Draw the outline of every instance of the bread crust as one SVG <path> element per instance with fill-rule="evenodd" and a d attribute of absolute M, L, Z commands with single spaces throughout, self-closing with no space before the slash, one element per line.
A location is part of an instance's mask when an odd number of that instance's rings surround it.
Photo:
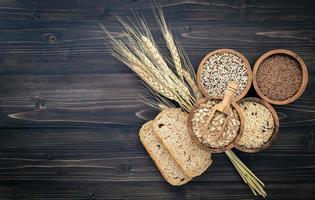
<path fill-rule="evenodd" d="M 157 137 L 164 146 L 166 148 L 177 163 L 184 172 L 186 174 L 190 177 L 194 177 L 200 175 L 212 164 L 211 153 L 203 148 L 202 148 L 192 140 L 189 134 L 187 124 L 188 114 L 182 111 L 178 108 L 170 108 L 161 112 L 155 119 L 153 123 L 153 130 Z M 185 162 L 189 162 L 181 159 L 177 153 L 184 153 L 186 156 L 186 152 L 178 152 L 183 150 L 186 147 L 181 148 L 177 148 L 164 138 L 163 137 L 160 128 L 161 124 L 159 124 L 159 120 L 165 118 L 169 118 L 169 116 L 177 116 L 174 123 L 179 123 L 177 124 L 170 124 L 171 119 L 168 120 L 168 125 L 172 127 L 182 126 L 182 131 L 186 132 L 185 137 L 186 137 L 184 142 L 188 144 L 191 148 L 199 152 L 201 154 L 195 155 L 197 154 L 192 152 L 191 161 L 194 162 L 195 167 L 194 168 L 185 166 Z M 203 164 L 199 162 L 195 162 L 193 161 L 197 161 L 197 156 L 199 156 L 201 160 L 205 160 Z M 171 133 L 174 134 L 176 133 Z"/>
<path fill-rule="evenodd" d="M 182 175 L 183 178 L 185 178 L 184 181 L 176 181 L 176 180 L 169 177 L 166 173 L 162 167 L 162 164 L 157 157 L 157 155 L 152 152 L 153 150 L 153 148 L 149 146 L 148 145 L 144 138 L 147 133 L 147 131 L 153 131 L 153 120 L 150 121 L 144 124 L 140 130 L 139 134 L 140 140 L 146 150 L 155 164 L 159 170 L 161 174 L 167 182 L 174 186 L 179 186 L 184 184 L 192 180 L 192 178 L 186 175 L 171 156 L 167 150 L 163 145 L 162 143 L 159 143 L 163 149 L 160 151 L 164 151 L 169 154 L 169 158 L 173 160 L 170 161 L 173 162 L 177 169 L 173 169 L 176 170 L 181 170 L 177 172 Z M 154 133 L 152 134 L 156 137 Z"/>

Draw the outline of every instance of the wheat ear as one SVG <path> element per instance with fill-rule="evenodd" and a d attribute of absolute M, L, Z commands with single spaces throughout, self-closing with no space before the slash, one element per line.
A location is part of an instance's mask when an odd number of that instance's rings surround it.
<path fill-rule="evenodd" d="M 143 80 L 151 87 L 162 95 L 172 100 L 177 100 L 177 98 L 169 88 L 163 86 L 159 80 L 155 78 L 142 62 L 132 53 L 130 51 L 127 46 L 126 46 L 119 40 L 114 40 L 113 43 L 114 50 L 113 55 L 123 62 L 130 68 Z"/>
<path fill-rule="evenodd" d="M 181 105 L 185 105 L 186 108 L 192 105 L 191 98 L 191 94 L 189 89 L 182 79 L 179 78 L 168 66 L 162 55 L 159 51 L 155 44 L 150 31 L 145 21 L 141 19 L 137 20 L 140 26 L 140 28 L 133 29 L 130 25 L 123 20 L 118 18 L 120 22 L 123 26 L 127 34 L 130 34 L 129 38 L 131 38 L 135 42 L 125 40 L 124 42 L 132 49 L 134 54 L 136 54 L 139 58 L 151 71 L 155 76 L 163 82 L 164 86 L 168 87 L 176 95 L 178 100 Z M 157 67 L 156 68 L 152 67 L 152 64 Z M 159 74 L 154 71 L 159 70 Z M 138 48 L 134 48 L 135 45 Z"/>
<path fill-rule="evenodd" d="M 169 27 L 167 26 L 162 9 L 158 9 L 159 15 L 155 14 L 157 20 L 160 26 L 161 31 L 163 34 L 164 39 L 169 50 L 175 67 L 177 73 L 182 79 L 183 77 L 183 69 L 181 59 L 176 45 L 172 34 Z"/>
<path fill-rule="evenodd" d="M 182 72 L 183 76 L 190 87 L 194 93 L 197 99 L 198 100 L 202 98 L 203 96 L 196 84 L 196 83 L 191 76 L 190 73 L 185 70 L 182 70 Z"/>
<path fill-rule="evenodd" d="M 143 80 L 151 87 L 156 91 L 166 97 L 172 100 L 177 100 L 176 96 L 168 89 L 164 87 L 155 79 L 153 77 L 143 70 L 143 64 L 132 58 L 131 58 L 129 59 L 128 59 L 131 65 L 133 65 L 132 69 L 139 75 L 142 80 Z"/>
<path fill-rule="evenodd" d="M 171 82 L 175 82 L 172 85 L 177 92 L 179 93 L 182 98 L 188 102 L 190 101 L 189 90 L 184 84 L 174 73 L 168 66 L 167 64 L 160 53 L 157 49 L 156 47 L 150 39 L 143 35 L 142 36 L 143 45 L 144 49 L 148 51 L 147 53 L 153 57 L 153 59 L 159 67 L 163 70 L 167 77 L 168 75 L 170 83 Z"/>
<path fill-rule="evenodd" d="M 162 86 L 167 86 L 168 84 L 167 80 L 166 80 L 165 76 L 163 76 L 152 62 L 147 56 L 138 46 L 137 42 L 131 38 L 129 37 L 127 42 L 128 46 L 132 51 L 147 68 L 156 78 L 158 80 L 164 85 Z"/>
<path fill-rule="evenodd" d="M 188 63 L 184 54 L 183 50 L 181 49 L 179 44 L 175 42 L 175 41 L 169 27 L 166 23 L 163 12 L 162 8 L 158 9 L 158 14 L 155 13 L 155 16 L 159 24 L 160 29 L 162 33 L 167 46 L 170 52 L 176 71 L 178 75 L 181 79 L 185 78 L 186 81 L 190 87 L 192 91 L 191 96 L 191 100 L 194 104 L 196 98 L 198 99 L 202 97 L 202 95 L 197 87 L 195 83 L 194 75 L 194 71 L 191 65 L 188 65 Z"/>
<path fill-rule="evenodd" d="M 183 78 L 183 70 L 180 57 L 176 46 L 172 36 L 170 32 L 168 31 L 166 31 L 164 35 L 166 42 L 171 54 L 172 60 L 173 58 L 174 65 L 176 69 L 176 71 L 181 78 Z"/>

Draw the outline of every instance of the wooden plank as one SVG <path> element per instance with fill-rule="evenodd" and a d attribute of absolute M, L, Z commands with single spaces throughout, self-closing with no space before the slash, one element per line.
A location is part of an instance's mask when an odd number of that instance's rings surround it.
<path fill-rule="evenodd" d="M 134 74 L 102 74 L 98 75 L 94 74 L 76 74 L 74 75 L 9 75 L 3 76 L 0 80 L 0 106 L 2 110 L 3 119 L 0 121 L 0 125 L 4 127 L 9 126 L 16 126 L 19 121 L 24 120 L 20 123 L 31 122 L 26 123 L 34 126 L 41 125 L 48 125 L 48 123 L 61 123 L 64 125 L 76 126 L 83 122 L 85 125 L 94 124 L 136 124 L 147 119 L 152 119 L 155 113 L 139 101 L 139 94 L 143 93 L 144 88 Z M 281 127 L 288 127 L 306 125 L 314 127 L 315 116 L 314 103 L 315 91 L 309 86 L 302 98 L 290 105 L 276 107 L 281 120 Z M 310 78 L 309 85 L 314 84 L 314 80 Z"/>
<path fill-rule="evenodd" d="M 125 66 L 111 56 L 108 51 L 109 45 L 104 39 L 105 35 L 97 24 L 101 22 L 112 32 L 119 32 L 120 28 L 115 19 L 115 15 L 126 17 L 132 15 L 131 8 L 142 13 L 148 20 L 159 47 L 167 54 L 160 39 L 160 33 L 152 15 L 152 2 L 144 0 L 93 0 L 85 1 L 75 0 L 66 2 L 61 0 L 47 1 L 21 1 L 5 0 L 0 3 L 0 199 L 213 199 L 254 199 L 248 188 L 242 181 L 224 154 L 213 156 L 214 164 L 207 172 L 190 183 L 182 187 L 171 187 L 162 178 L 138 139 L 138 130 L 145 121 L 154 117 L 157 113 L 138 102 L 138 93 L 143 92 L 143 87 L 135 75 Z M 278 138 L 268 150 L 255 154 L 236 152 L 240 157 L 267 185 L 268 199 L 314 199 L 315 193 L 315 148 L 315 113 L 314 87 L 315 43 L 315 3 L 305 0 L 300 1 L 270 0 L 265 1 L 193 0 L 162 0 L 157 2 L 163 9 L 174 34 L 186 51 L 195 69 L 206 52 L 219 48 L 233 48 L 243 53 L 253 65 L 260 55 L 271 49 L 282 48 L 293 50 L 303 58 L 308 66 L 310 76 L 309 85 L 302 98 L 290 105 L 275 107 L 279 115 L 281 127 Z M 255 92 L 251 90 L 248 96 L 256 96 Z"/>
<path fill-rule="evenodd" d="M 0 181 L 0 190 L 3 197 L 8 199 L 19 198 L 44 199 L 48 197 L 52 199 L 124 199 L 128 198 L 135 199 L 208 199 L 208 198 L 221 200 L 232 199 L 252 199 L 248 189 L 246 186 L 237 184 L 237 182 L 229 182 L 225 184 L 225 187 L 220 186 L 220 184 L 213 184 L 213 186 L 209 187 L 209 182 L 199 182 L 195 184 L 188 184 L 182 187 L 171 187 L 163 182 L 117 182 L 87 181 L 83 182 L 73 181 L 62 181 L 46 180 L 45 187 L 41 187 L 41 181 Z M 300 199 L 311 200 L 313 199 L 314 192 L 312 184 L 304 183 L 296 183 L 283 188 L 281 184 L 275 183 L 269 185 L 269 190 L 270 197 L 267 199 L 275 199 L 282 198 L 290 200 Z M 297 191 L 293 195 L 288 192 L 291 191 Z M 11 193 L 12 189 L 17 193 Z"/>
<path fill-rule="evenodd" d="M 46 179 L 55 180 L 93 180 L 118 182 L 125 181 L 161 181 L 161 176 L 138 139 L 138 131 L 139 127 L 101 127 L 97 128 L 71 129 L 49 129 L 45 128 L 31 129 L 8 129 L 0 135 L 0 180 L 42 180 Z M 238 153 L 243 161 L 260 177 L 268 184 L 275 182 L 295 183 L 301 181 L 311 182 L 315 180 L 315 176 L 307 176 L 313 172 L 315 161 L 313 158 L 315 155 L 314 135 L 311 128 L 300 131 L 299 128 L 283 128 L 283 132 L 279 133 L 279 137 L 275 142 L 270 149 L 256 154 Z M 224 154 L 213 155 L 214 163 L 203 176 L 196 178 L 195 182 L 203 181 L 214 182 L 239 181 L 241 182 L 240 178 Z"/>

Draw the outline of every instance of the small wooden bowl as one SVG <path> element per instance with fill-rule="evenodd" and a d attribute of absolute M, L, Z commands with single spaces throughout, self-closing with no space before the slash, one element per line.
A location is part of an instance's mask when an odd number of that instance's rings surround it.
<path fill-rule="evenodd" d="M 248 73 L 248 78 L 246 86 L 241 94 L 234 98 L 234 101 L 237 101 L 241 99 L 246 95 L 249 90 L 251 86 L 252 81 L 252 77 L 253 77 L 251 68 L 249 63 L 245 56 L 238 52 L 234 50 L 230 49 L 218 49 L 216 50 L 211 52 L 206 55 L 203 59 L 199 65 L 197 73 L 197 83 L 198 87 L 203 94 L 204 96 L 208 97 L 209 95 L 207 91 L 204 88 L 201 82 L 201 77 L 205 62 L 213 55 L 217 54 L 218 53 L 230 53 L 235 55 L 241 58 L 244 63 L 246 67 L 247 75 Z M 223 97 L 223 93 L 221 96 L 213 96 L 211 97 L 216 98 L 220 99 Z"/>
<path fill-rule="evenodd" d="M 188 117 L 187 124 L 189 133 L 193 141 L 199 146 L 207 151 L 211 152 L 212 153 L 221 153 L 231 149 L 235 146 L 234 143 L 237 143 L 242 135 L 244 130 L 244 118 L 243 113 L 241 109 L 237 103 L 233 102 L 232 103 L 232 107 L 237 111 L 240 121 L 240 125 L 239 132 L 236 138 L 228 145 L 222 148 L 214 148 L 208 147 L 199 142 L 199 141 L 195 136 L 193 133 L 191 120 L 192 120 L 195 110 L 199 108 L 200 105 L 208 101 L 209 100 L 222 100 L 222 98 L 205 97 L 205 98 L 198 100 L 198 101 L 195 105 L 190 111 Z"/>
<path fill-rule="evenodd" d="M 261 98 L 268 102 L 272 104 L 279 105 L 283 105 L 288 104 L 294 101 L 300 97 L 305 90 L 308 82 L 308 71 L 306 66 L 303 60 L 298 55 L 291 51 L 283 49 L 275 49 L 277 50 L 272 50 L 262 55 L 256 62 L 254 66 L 253 73 L 253 84 L 256 91 Z M 289 56 L 293 58 L 298 62 L 301 67 L 302 73 L 302 82 L 300 88 L 295 95 L 285 100 L 279 101 L 271 99 L 264 95 L 259 88 L 257 82 L 257 72 L 260 65 L 265 59 L 276 54 L 284 54 Z"/>
<path fill-rule="evenodd" d="M 273 141 L 277 136 L 279 129 L 279 119 L 277 113 L 273 107 L 267 102 L 261 99 L 253 97 L 248 97 L 236 102 L 239 104 L 243 102 L 255 102 L 260 104 L 266 107 L 271 113 L 273 117 L 274 121 L 274 131 L 272 135 L 266 143 L 262 146 L 258 148 L 252 149 L 245 148 L 245 147 L 238 144 L 238 142 L 241 138 L 241 137 L 237 139 L 240 139 L 236 142 L 235 143 L 235 148 L 236 148 L 241 151 L 249 153 L 255 153 L 263 150 L 269 147 Z M 245 120 L 245 117 L 244 118 Z M 245 124 L 244 125 L 245 127 Z M 244 132 L 243 133 L 244 135 Z"/>

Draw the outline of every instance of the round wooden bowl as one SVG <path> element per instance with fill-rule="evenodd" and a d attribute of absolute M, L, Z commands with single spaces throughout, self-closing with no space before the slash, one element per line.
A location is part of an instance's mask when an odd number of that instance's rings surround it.
<path fill-rule="evenodd" d="M 205 62 L 213 55 L 219 53 L 230 53 L 235 55 L 241 58 L 244 63 L 245 64 L 248 76 L 248 78 L 246 86 L 241 94 L 234 98 L 234 101 L 237 101 L 243 98 L 247 93 L 251 86 L 253 74 L 252 75 L 252 70 L 248 61 L 245 57 L 245 56 L 238 52 L 234 50 L 230 49 L 218 49 L 216 50 L 211 52 L 206 55 L 203 59 L 199 65 L 197 73 L 197 83 L 198 87 L 203 94 L 204 96 L 208 97 L 209 95 L 205 89 L 204 88 L 201 82 L 201 77 Z M 212 96 L 213 98 L 217 98 L 219 99 L 223 97 L 223 93 L 221 96 Z"/>
<path fill-rule="evenodd" d="M 209 100 L 222 100 L 222 98 L 205 97 L 205 98 L 199 100 L 196 104 L 190 111 L 188 117 L 187 124 L 189 133 L 193 141 L 199 146 L 204 149 L 212 153 L 221 153 L 231 149 L 234 147 L 234 143 L 238 142 L 243 133 L 244 129 L 244 117 L 242 113 L 242 111 L 238 104 L 234 102 L 232 102 L 232 106 L 237 112 L 239 116 L 240 121 L 240 125 L 239 132 L 236 138 L 228 145 L 222 148 L 214 148 L 208 147 L 199 142 L 199 141 L 195 136 L 193 133 L 191 120 L 192 120 L 195 110 L 199 108 L 200 105 L 208 101 Z"/>
<path fill-rule="evenodd" d="M 273 107 L 267 102 L 261 99 L 253 97 L 248 97 L 239 101 L 238 104 L 242 103 L 243 102 L 255 102 L 260 104 L 266 107 L 271 113 L 273 117 L 274 121 L 274 125 L 275 125 L 273 134 L 272 135 L 266 143 L 262 146 L 261 147 L 252 149 L 246 148 L 245 147 L 238 144 L 238 142 L 241 138 L 241 137 L 237 139 L 240 139 L 236 142 L 235 143 L 235 148 L 236 148 L 241 151 L 249 153 L 255 153 L 263 150 L 269 147 L 273 141 L 277 136 L 279 129 L 279 119 L 277 113 Z M 244 135 L 244 132 L 243 133 Z"/>
<path fill-rule="evenodd" d="M 268 102 L 272 104 L 279 105 L 283 105 L 288 104 L 294 101 L 300 97 L 306 88 L 308 81 L 308 71 L 306 66 L 303 60 L 298 55 L 293 52 L 289 50 L 281 49 L 275 49 L 277 50 L 272 50 L 262 55 L 256 62 L 254 66 L 253 73 L 253 84 L 256 91 L 261 98 Z M 285 100 L 280 101 L 274 100 L 269 98 L 263 94 L 258 86 L 257 81 L 257 72 L 260 65 L 264 60 L 270 56 L 274 55 L 276 54 L 284 54 L 289 56 L 293 58 L 298 62 L 301 67 L 302 73 L 302 82 L 300 88 L 295 95 Z"/>

